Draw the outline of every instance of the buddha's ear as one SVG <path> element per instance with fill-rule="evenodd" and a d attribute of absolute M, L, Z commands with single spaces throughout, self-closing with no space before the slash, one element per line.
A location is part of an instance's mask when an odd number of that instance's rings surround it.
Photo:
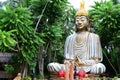
<path fill-rule="evenodd" d="M 74 24 L 76 21 L 76 17 L 78 16 L 75 16 L 74 19 Z"/>
<path fill-rule="evenodd" d="M 92 21 L 91 19 L 87 18 L 88 22 L 88 26 L 87 27 L 88 31 L 90 31 L 90 28 Z"/>
<path fill-rule="evenodd" d="M 88 19 L 89 23 L 90 25 L 92 21 L 91 19 Z"/>
<path fill-rule="evenodd" d="M 75 25 L 76 18 L 75 16 L 73 22 Z"/>

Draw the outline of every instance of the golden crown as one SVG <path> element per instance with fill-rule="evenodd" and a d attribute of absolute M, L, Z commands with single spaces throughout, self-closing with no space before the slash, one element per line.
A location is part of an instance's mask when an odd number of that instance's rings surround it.
<path fill-rule="evenodd" d="M 83 0 L 80 2 L 80 9 L 76 12 L 76 16 L 88 16 L 88 12 L 86 11 L 84 7 L 85 3 L 85 1 Z"/>

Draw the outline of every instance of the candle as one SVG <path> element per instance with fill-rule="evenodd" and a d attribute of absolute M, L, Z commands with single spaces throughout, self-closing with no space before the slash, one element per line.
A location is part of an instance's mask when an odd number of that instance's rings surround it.
<path fill-rule="evenodd" d="M 74 78 L 74 61 L 71 61 L 70 68 L 70 80 L 73 80 Z"/>
<path fill-rule="evenodd" d="M 69 80 L 69 63 L 67 61 L 65 64 L 66 73 L 65 76 L 65 80 Z"/>

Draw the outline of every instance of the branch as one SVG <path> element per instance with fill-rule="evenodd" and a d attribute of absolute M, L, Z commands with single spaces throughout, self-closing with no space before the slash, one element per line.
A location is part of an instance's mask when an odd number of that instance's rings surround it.
<path fill-rule="evenodd" d="M 49 1 L 48 1 L 45 6 L 43 10 L 42 11 L 41 15 L 37 17 L 39 18 L 35 28 L 34 33 L 34 35 L 36 31 L 41 19 L 45 10 L 47 6 Z"/>

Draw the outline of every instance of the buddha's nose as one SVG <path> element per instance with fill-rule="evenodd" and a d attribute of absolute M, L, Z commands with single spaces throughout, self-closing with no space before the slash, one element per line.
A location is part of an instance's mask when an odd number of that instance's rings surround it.
<path fill-rule="evenodd" d="M 78 24 L 81 25 L 82 23 L 83 22 L 79 21 Z"/>
<path fill-rule="evenodd" d="M 80 21 L 79 19 L 79 23 L 82 23 L 81 19 Z"/>

